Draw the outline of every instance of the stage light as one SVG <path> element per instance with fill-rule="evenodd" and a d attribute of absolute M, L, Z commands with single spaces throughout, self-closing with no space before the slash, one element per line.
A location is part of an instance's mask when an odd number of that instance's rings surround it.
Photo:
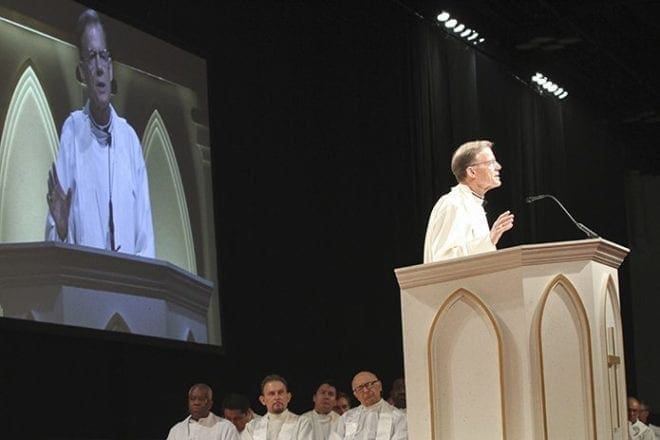
<path fill-rule="evenodd" d="M 475 40 L 479 35 L 479 33 L 475 31 L 473 31 L 472 35 L 471 35 L 466 39 L 469 41 Z"/>
<path fill-rule="evenodd" d="M 553 92 L 556 95 L 554 96 L 558 96 L 560 95 L 564 92 L 563 88 L 559 87 L 561 88 L 559 88 Z"/>
<path fill-rule="evenodd" d="M 445 22 L 445 27 L 450 28 L 450 29 L 454 27 L 458 24 L 457 20 L 452 18 Z"/>
<path fill-rule="evenodd" d="M 541 72 L 537 72 L 531 77 L 531 81 L 537 85 L 537 90 L 542 94 L 549 93 L 558 98 L 559 99 L 563 99 L 568 96 L 568 92 L 557 84 L 551 81 L 545 76 Z"/>
<path fill-rule="evenodd" d="M 437 20 L 441 22 L 445 22 L 450 18 L 450 14 L 444 11 L 437 16 Z"/>
<path fill-rule="evenodd" d="M 561 95 L 558 96 L 559 99 L 563 99 L 567 97 L 568 96 L 568 92 L 564 91 Z"/>
<path fill-rule="evenodd" d="M 483 43 L 485 40 L 485 38 L 481 37 L 483 38 L 481 38 L 477 41 L 479 41 L 479 43 Z"/>
<path fill-rule="evenodd" d="M 469 29 L 464 30 L 461 34 L 461 37 L 465 38 L 466 37 L 472 33 L 472 30 L 468 28 Z"/>
<path fill-rule="evenodd" d="M 454 27 L 453 31 L 456 33 L 462 32 L 465 28 L 466 27 L 462 24 L 459 24 L 455 27 Z"/>

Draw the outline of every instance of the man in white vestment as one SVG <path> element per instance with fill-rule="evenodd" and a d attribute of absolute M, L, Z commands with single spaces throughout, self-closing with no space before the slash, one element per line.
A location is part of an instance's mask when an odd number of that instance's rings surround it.
<path fill-rule="evenodd" d="M 406 411 L 406 399 L 405 382 L 403 378 L 397 378 L 393 383 L 389 394 L 388 403 L 389 403 L 405 413 Z"/>
<path fill-rule="evenodd" d="M 313 409 L 300 416 L 308 419 L 313 429 L 313 440 L 327 440 L 340 415 L 333 411 L 336 401 L 336 387 L 332 384 L 328 382 L 324 382 L 320 384 L 312 398 L 314 405 Z"/>
<path fill-rule="evenodd" d="M 500 174 L 501 166 L 497 161 L 492 150 L 492 142 L 484 140 L 466 142 L 458 148 L 452 156 L 451 169 L 458 183 L 451 191 L 440 198 L 431 212 L 427 228 L 424 246 L 424 263 L 428 263 L 463 256 L 496 250 L 496 245 L 504 232 L 513 228 L 514 215 L 508 211 L 501 214 L 495 221 L 490 229 L 483 206 L 486 192 L 501 185 Z"/>
<path fill-rule="evenodd" d="M 346 393 L 342 391 L 337 391 L 337 395 L 336 402 L 335 406 L 333 410 L 340 415 L 347 411 L 351 408 L 351 400 L 350 396 Z"/>
<path fill-rule="evenodd" d="M 639 412 L 638 419 L 648 426 L 654 433 L 656 440 L 660 440 L 660 427 L 657 426 L 649 422 L 648 418 L 649 418 L 651 412 L 651 408 L 645 401 L 639 401 Z"/>
<path fill-rule="evenodd" d="M 331 436 L 331 440 L 408 440 L 406 414 L 382 399 L 382 383 L 372 372 L 362 371 L 353 378 L 352 385 L 355 396 L 361 404 L 357 407 L 349 410 L 343 414 Z"/>
<path fill-rule="evenodd" d="M 650 428 L 639 419 L 639 413 L 640 405 L 638 400 L 633 397 L 629 397 L 627 402 L 628 406 L 629 434 L 630 440 L 655 440 L 655 435 L 652 429 Z"/>
<path fill-rule="evenodd" d="M 240 433 L 245 429 L 245 427 L 251 420 L 260 418 L 260 416 L 254 413 L 250 406 L 249 400 L 244 396 L 240 394 L 228 394 L 223 400 L 222 406 L 223 412 L 223 417 L 232 423 Z"/>
<path fill-rule="evenodd" d="M 269 375 L 261 382 L 261 393 L 259 400 L 267 408 L 267 413 L 259 419 L 250 421 L 241 434 L 241 440 L 312 440 L 312 427 L 307 419 L 288 411 L 287 407 L 291 399 L 291 394 L 288 390 L 288 385 L 285 379 L 278 375 Z"/>
<path fill-rule="evenodd" d="M 212 389 L 206 384 L 199 383 L 192 386 L 188 393 L 188 404 L 189 416 L 182 421 L 174 425 L 169 432 L 167 440 L 239 440 L 239 436 L 238 432 L 232 423 L 216 415 L 210 411 L 213 403 L 213 396 Z"/>
<path fill-rule="evenodd" d="M 134 130 L 125 119 L 119 117 L 110 103 L 113 75 L 112 59 L 107 47 L 105 31 L 97 13 L 87 9 L 79 18 L 77 28 L 80 59 L 76 71 L 86 85 L 87 101 L 82 109 L 72 112 L 63 124 L 57 158 L 49 173 L 47 199 L 49 210 L 46 222 L 45 240 L 70 243 L 150 257 L 155 257 L 154 238 L 147 172 L 139 139 Z"/>

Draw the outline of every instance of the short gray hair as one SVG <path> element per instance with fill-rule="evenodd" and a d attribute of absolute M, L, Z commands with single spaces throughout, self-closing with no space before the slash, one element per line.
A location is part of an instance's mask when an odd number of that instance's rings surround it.
<path fill-rule="evenodd" d="M 461 182 L 465 179 L 467 168 L 473 164 L 477 155 L 486 148 L 492 148 L 494 146 L 493 142 L 486 140 L 476 140 L 467 142 L 458 147 L 453 154 L 451 164 L 451 169 L 457 181 Z"/>

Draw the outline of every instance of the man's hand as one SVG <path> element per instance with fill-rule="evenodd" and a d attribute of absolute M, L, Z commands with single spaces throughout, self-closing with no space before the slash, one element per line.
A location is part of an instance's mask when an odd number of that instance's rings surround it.
<path fill-rule="evenodd" d="M 505 232 L 512 229 L 514 221 L 514 215 L 509 211 L 505 211 L 507 212 L 502 213 L 493 224 L 490 233 L 490 237 L 492 244 L 496 245 L 503 234 Z"/>
<path fill-rule="evenodd" d="M 50 212 L 54 220 L 59 238 L 63 240 L 67 237 L 68 231 L 68 222 L 72 196 L 72 191 L 71 187 L 66 194 L 64 192 L 60 184 L 54 162 L 50 171 L 49 170 L 47 200 Z"/>

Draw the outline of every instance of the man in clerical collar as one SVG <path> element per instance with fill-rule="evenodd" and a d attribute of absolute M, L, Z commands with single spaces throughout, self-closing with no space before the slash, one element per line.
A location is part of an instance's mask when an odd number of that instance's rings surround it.
<path fill-rule="evenodd" d="M 327 440 L 332 430 L 341 416 L 332 410 L 336 404 L 336 397 L 337 393 L 336 388 L 330 381 L 325 381 L 320 384 L 312 398 L 314 404 L 314 408 L 300 416 L 308 419 L 313 429 L 313 440 Z"/>
<path fill-rule="evenodd" d="M 376 375 L 368 371 L 363 371 L 356 374 L 352 381 L 352 388 L 355 396 L 360 403 L 358 407 L 351 409 L 343 414 L 331 436 L 331 440 L 343 439 L 348 440 L 379 440 L 383 439 L 394 440 L 408 440 L 406 414 L 382 399 L 382 384 Z"/>
<path fill-rule="evenodd" d="M 287 381 L 279 375 L 267 375 L 261 383 L 261 394 L 258 399 L 267 408 L 267 413 L 258 420 L 253 420 L 247 424 L 241 435 L 241 440 L 312 440 L 312 428 L 308 420 L 290 412 L 287 408 L 292 396 L 288 389 Z"/>
<path fill-rule="evenodd" d="M 632 440 L 655 440 L 655 433 L 645 424 L 639 420 L 639 411 L 640 405 L 638 400 L 633 397 L 628 397 L 627 403 L 628 405 L 629 435 Z"/>
<path fill-rule="evenodd" d="M 440 198 L 435 205 L 429 217 L 424 246 L 424 264 L 442 260 L 496 250 L 496 246 L 502 235 L 513 227 L 514 216 L 510 211 L 506 211 L 497 218 L 490 229 L 483 206 L 485 194 L 490 190 L 501 186 L 500 172 L 502 168 L 501 164 L 497 161 L 493 152 L 493 143 L 485 140 L 478 140 L 462 144 L 452 155 L 451 169 L 458 183 L 451 191 Z"/>
<path fill-rule="evenodd" d="M 187 440 L 191 439 L 202 440 L 239 440 L 239 436 L 238 432 L 232 423 L 224 419 L 217 416 L 210 411 L 213 404 L 213 393 L 211 388 L 207 384 L 199 383 L 192 386 L 188 393 L 188 406 L 189 416 L 185 419 L 172 427 L 166 440 Z"/>
<path fill-rule="evenodd" d="M 229 394 L 224 399 L 222 404 L 223 414 L 224 418 L 232 422 L 239 432 L 239 433 L 243 431 L 245 427 L 252 419 L 261 417 L 259 415 L 255 414 L 250 406 L 250 402 L 244 395 L 238 394 Z"/>

